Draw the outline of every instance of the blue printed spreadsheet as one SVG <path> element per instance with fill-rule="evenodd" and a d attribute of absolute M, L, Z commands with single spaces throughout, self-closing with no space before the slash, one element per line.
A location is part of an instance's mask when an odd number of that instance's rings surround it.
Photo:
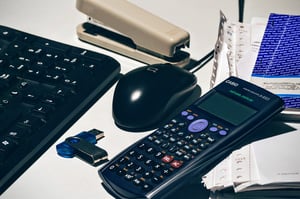
<path fill-rule="evenodd" d="M 300 108 L 300 16 L 292 15 L 274 14 L 270 14 L 258 55 L 252 74 L 251 80 L 257 84 L 279 95 L 285 102 L 286 108 Z"/>

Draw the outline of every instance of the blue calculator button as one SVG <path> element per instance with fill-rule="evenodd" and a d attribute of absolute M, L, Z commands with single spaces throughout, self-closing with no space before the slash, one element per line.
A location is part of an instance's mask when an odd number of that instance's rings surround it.
<path fill-rule="evenodd" d="M 213 126 L 212 128 L 211 126 L 209 130 L 212 132 L 216 132 L 218 129 L 218 128 Z"/>
<path fill-rule="evenodd" d="M 188 112 L 186 111 L 182 111 L 181 114 L 183 116 L 187 116 L 188 114 Z"/>
<path fill-rule="evenodd" d="M 204 119 L 199 119 L 194 121 L 188 126 L 188 130 L 191 132 L 200 132 L 205 129 L 208 125 L 208 121 Z"/>
<path fill-rule="evenodd" d="M 224 136 L 228 134 L 228 132 L 224 130 L 220 130 L 219 133 L 220 135 Z"/>
<path fill-rule="evenodd" d="M 192 115 L 188 115 L 187 118 L 189 120 L 193 120 L 194 118 L 194 116 Z"/>

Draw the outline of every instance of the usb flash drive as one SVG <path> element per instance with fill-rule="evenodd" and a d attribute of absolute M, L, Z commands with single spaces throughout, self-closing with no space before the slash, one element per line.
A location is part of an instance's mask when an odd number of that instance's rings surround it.
<path fill-rule="evenodd" d="M 74 136 L 66 138 L 67 139 L 63 142 L 57 145 L 56 146 L 57 153 L 62 157 L 67 158 L 72 158 L 75 156 L 81 159 L 94 166 L 96 166 L 102 163 L 107 161 L 107 152 L 99 147 L 95 146 L 98 140 L 99 140 L 104 137 L 104 133 L 103 132 L 96 129 L 93 129 L 89 131 L 84 131 Z"/>
<path fill-rule="evenodd" d="M 70 137 L 66 139 L 65 142 L 75 150 L 75 156 L 94 166 L 97 166 L 107 161 L 107 156 L 108 156 L 106 151 L 92 144 L 84 139 L 77 137 Z"/>

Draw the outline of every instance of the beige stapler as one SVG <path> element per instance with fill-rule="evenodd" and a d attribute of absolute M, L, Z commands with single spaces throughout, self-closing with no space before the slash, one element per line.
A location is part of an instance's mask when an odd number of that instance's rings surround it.
<path fill-rule="evenodd" d="M 87 15 L 89 20 L 77 27 L 78 38 L 84 41 L 129 57 L 147 64 L 164 63 L 171 63 L 180 67 L 184 67 L 189 63 L 190 59 L 189 53 L 182 50 L 185 47 L 189 47 L 190 38 L 189 33 L 178 27 L 168 22 L 125 0 L 77 0 L 76 5 L 77 9 Z"/>

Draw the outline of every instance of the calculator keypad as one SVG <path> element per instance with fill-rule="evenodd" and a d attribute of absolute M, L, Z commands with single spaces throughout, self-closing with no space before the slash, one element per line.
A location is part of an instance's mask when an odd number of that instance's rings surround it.
<path fill-rule="evenodd" d="M 145 192 L 149 191 L 154 187 L 162 182 L 167 178 L 182 168 L 195 158 L 215 142 L 228 134 L 229 129 L 218 124 L 209 122 L 209 119 L 203 118 L 197 114 L 193 113 L 192 109 L 188 109 L 181 112 L 180 116 L 175 118 L 161 128 L 158 129 L 148 136 L 146 137 L 136 144 L 117 160 L 112 163 L 108 168 L 109 171 L 131 183 L 134 186 L 139 187 Z"/>

